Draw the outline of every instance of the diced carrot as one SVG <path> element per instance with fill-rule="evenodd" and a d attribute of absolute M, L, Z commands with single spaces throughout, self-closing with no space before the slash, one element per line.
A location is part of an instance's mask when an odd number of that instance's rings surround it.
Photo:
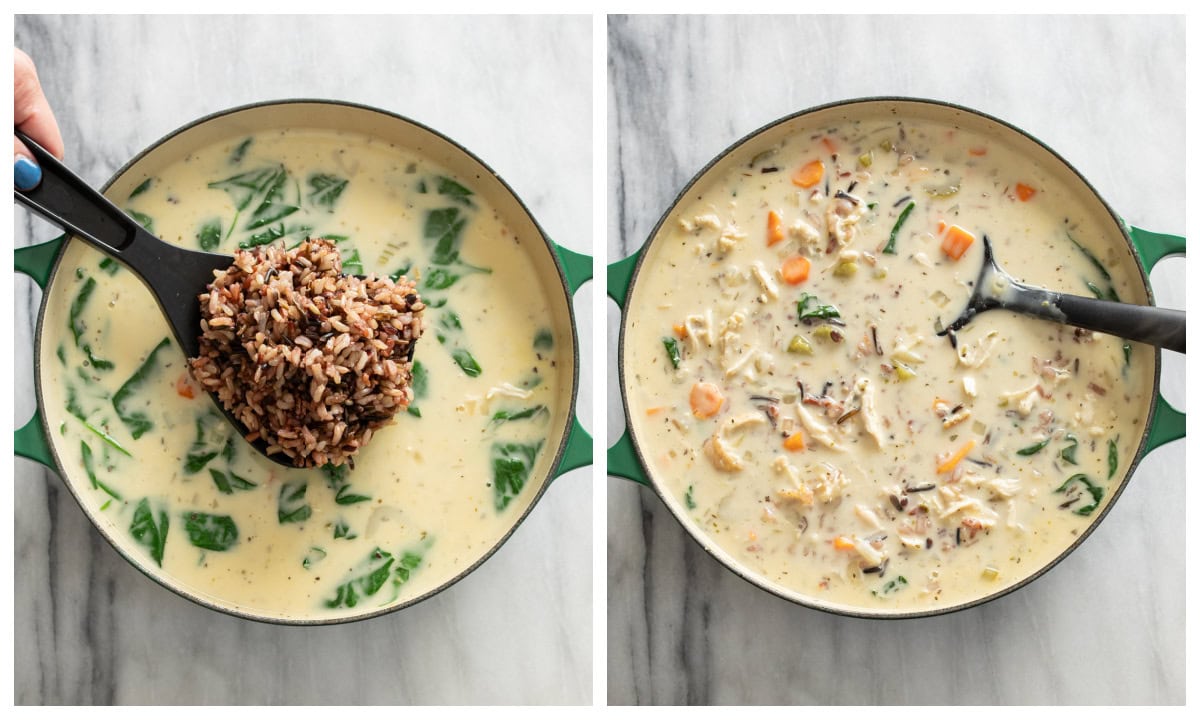
<path fill-rule="evenodd" d="M 782 220 L 778 213 L 773 210 L 768 213 L 767 245 L 771 246 L 779 242 L 784 241 L 785 237 Z"/>
<path fill-rule="evenodd" d="M 797 431 L 785 439 L 783 444 L 785 449 L 794 452 L 804 450 L 806 446 L 804 437 L 802 431 Z"/>
<path fill-rule="evenodd" d="M 811 262 L 807 257 L 801 256 L 793 256 L 784 261 L 781 270 L 782 279 L 789 284 L 794 285 L 802 283 L 808 279 L 811 267 Z"/>
<path fill-rule="evenodd" d="M 821 141 L 822 145 L 832 154 L 837 153 L 837 147 L 835 143 L 831 137 L 825 136 Z"/>
<path fill-rule="evenodd" d="M 665 409 L 665 406 L 657 406 L 646 409 L 646 413 L 649 417 L 657 414 L 661 412 Z"/>
<path fill-rule="evenodd" d="M 987 147 L 973 147 L 968 150 L 970 155 L 977 157 L 981 157 L 987 154 Z"/>
<path fill-rule="evenodd" d="M 1037 190 L 1029 186 L 1022 183 L 1017 183 L 1015 189 L 1017 197 L 1023 202 L 1027 201 L 1033 197 L 1036 194 Z"/>
<path fill-rule="evenodd" d="M 838 550 L 850 550 L 855 549 L 855 545 L 852 539 L 845 536 L 836 536 L 833 541 L 833 547 Z"/>
<path fill-rule="evenodd" d="M 943 221 L 939 220 L 937 226 L 937 232 L 939 236 L 944 233 L 948 225 Z"/>
<path fill-rule="evenodd" d="M 976 440 L 972 439 L 967 441 L 960 449 L 943 461 L 937 467 L 937 473 L 941 474 L 952 471 L 973 448 Z"/>
<path fill-rule="evenodd" d="M 942 251 L 952 259 L 959 260 L 975 240 L 974 236 L 969 232 L 956 225 L 952 225 L 946 231 L 941 247 Z"/>
<path fill-rule="evenodd" d="M 682 324 L 673 324 L 673 330 L 677 337 L 681 339 L 686 339 L 688 336 L 688 331 L 686 325 Z"/>
<path fill-rule="evenodd" d="M 176 389 L 179 396 L 189 399 L 195 399 L 195 393 L 189 381 L 188 374 L 186 371 L 180 375 L 176 383 Z"/>
<path fill-rule="evenodd" d="M 813 160 L 800 168 L 792 175 L 792 183 L 802 188 L 809 188 L 814 186 L 820 182 L 824 174 L 824 165 L 822 161 L 818 160 Z"/>
<path fill-rule="evenodd" d="M 692 411 L 697 418 L 704 419 L 713 417 L 720 411 L 724 401 L 724 397 L 719 387 L 711 383 L 696 383 L 691 390 L 689 399 Z"/>

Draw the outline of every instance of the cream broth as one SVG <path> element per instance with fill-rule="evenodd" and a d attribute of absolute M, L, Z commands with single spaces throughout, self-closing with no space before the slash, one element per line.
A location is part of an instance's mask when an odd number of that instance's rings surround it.
<path fill-rule="evenodd" d="M 1154 354 L 1150 347 L 998 311 L 983 313 L 951 340 L 935 334 L 963 309 L 982 262 L 982 235 L 989 236 L 1000 264 L 1021 281 L 1066 292 L 1146 303 L 1137 269 L 1123 244 L 1086 212 L 1061 178 L 990 136 L 934 123 L 879 119 L 795 132 L 768 149 L 737 150 L 726 171 L 700 183 L 681 200 L 648 249 L 631 298 L 623 350 L 629 415 L 644 459 L 674 508 L 713 551 L 779 591 L 828 606 L 882 613 L 935 610 L 986 597 L 1024 579 L 1065 550 L 1102 511 L 1129 468 L 1143 432 L 1153 385 Z"/>
<path fill-rule="evenodd" d="M 448 582 L 485 556 L 509 530 L 539 491 L 566 420 L 562 400 L 572 378 L 560 370 L 571 331 L 555 319 L 533 262 L 489 202 L 472 191 L 470 179 L 456 178 L 424 157 L 367 136 L 322 130 L 289 130 L 238 138 L 208 146 L 150 178 L 118 203 L 165 241 L 231 254 L 236 248 L 269 241 L 294 246 L 306 236 L 336 239 L 348 273 L 406 274 L 419 280 L 428 327 L 415 352 L 414 403 L 355 457 L 354 469 L 289 470 L 266 460 L 236 436 L 209 398 L 188 381 L 184 359 L 151 295 L 131 272 L 76 241 L 63 257 L 43 322 L 42 383 L 46 416 L 63 466 L 89 513 L 149 571 L 212 603 L 259 616 L 301 620 L 358 614 L 419 596 Z"/>

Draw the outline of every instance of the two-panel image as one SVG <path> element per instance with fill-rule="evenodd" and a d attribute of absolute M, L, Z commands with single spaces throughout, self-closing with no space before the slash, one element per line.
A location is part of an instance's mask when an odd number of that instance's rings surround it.
<path fill-rule="evenodd" d="M 14 67 L 14 702 L 18 705 L 843 705 L 1180 704 L 1184 702 L 1184 27 L 1177 16 L 594 16 L 15 16 Z"/>

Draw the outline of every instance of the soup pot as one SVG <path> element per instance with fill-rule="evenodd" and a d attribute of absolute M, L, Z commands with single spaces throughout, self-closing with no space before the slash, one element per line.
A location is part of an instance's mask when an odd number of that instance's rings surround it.
<path fill-rule="evenodd" d="M 627 332 L 645 310 L 638 300 L 639 279 L 657 274 L 653 249 L 669 235 L 669 220 L 713 185 L 709 183 L 775 146 L 785 137 L 863 118 L 887 118 L 929 121 L 967 130 L 998 140 L 1025 158 L 1037 162 L 1063 181 L 1114 242 L 1123 239 L 1122 260 L 1135 264 L 1140 284 L 1134 294 L 1144 293 L 1145 304 L 1154 304 L 1147 272 L 1164 256 L 1184 253 L 1184 239 L 1129 227 L 1066 160 L 1029 134 L 997 118 L 958 105 L 926 99 L 883 97 L 848 100 L 811 108 L 777 120 L 741 138 L 718 155 L 690 180 L 658 221 L 642 248 L 630 257 L 609 265 L 607 293 L 623 311 L 618 352 L 619 380 L 627 430 L 608 452 L 608 474 L 636 481 L 653 489 L 694 541 L 732 572 L 762 589 L 800 605 L 838 614 L 860 617 L 915 617 L 942 614 L 972 607 L 1017 590 L 1048 571 L 1089 537 L 1115 503 L 1142 457 L 1152 449 L 1185 435 L 1185 416 L 1169 405 L 1158 393 L 1162 354 L 1155 348 L 1150 411 L 1142 423 L 1134 462 L 1116 485 L 1110 484 L 1112 498 L 1068 547 L 1021 580 L 999 590 L 951 606 L 905 612 L 840 605 L 773 583 L 726 552 L 700 528 L 648 459 L 662 452 L 639 433 L 638 423 L 630 411 L 631 379 L 635 370 L 628 365 Z"/>
<path fill-rule="evenodd" d="M 591 259 L 553 243 L 509 185 L 477 156 L 440 133 L 413 120 L 375 108 L 339 101 L 301 99 L 268 102 L 238 107 L 199 119 L 161 138 L 117 171 L 102 190 L 111 199 L 130 197 L 140 181 L 216 142 L 244 137 L 251 133 L 299 128 L 350 132 L 420 153 L 460 177 L 469 178 L 477 195 L 487 201 L 519 237 L 528 240 L 520 244 L 539 276 L 545 280 L 549 304 L 549 322 L 558 338 L 570 337 L 569 349 L 564 341 L 560 357 L 569 366 L 560 368 L 556 410 L 549 419 L 542 457 L 551 459 L 537 466 L 549 469 L 530 475 L 522 491 L 533 497 L 523 511 L 512 513 L 507 530 L 471 564 L 421 595 L 380 608 L 363 602 L 349 615 L 313 618 L 284 616 L 233 606 L 218 598 L 194 592 L 154 564 L 133 544 L 130 532 L 115 532 L 111 524 L 100 519 L 93 503 L 83 501 L 90 480 L 64 463 L 62 441 L 46 421 L 44 387 L 51 374 L 63 371 L 53 359 L 55 350 L 43 324 L 49 302 L 65 292 L 71 272 L 64 272 L 62 259 L 82 243 L 64 236 L 16 251 L 16 269 L 30 276 L 44 290 L 35 337 L 34 370 L 38 408 L 32 419 L 15 433 L 15 453 L 56 471 L 98 531 L 117 552 L 155 582 L 199 604 L 232 615 L 258 621 L 300 625 L 330 624 L 365 619 L 399 610 L 442 591 L 471 572 L 496 551 L 524 519 L 555 476 L 591 463 L 591 440 L 574 415 L 579 376 L 578 332 L 571 308 L 572 294 L 591 277 Z"/>

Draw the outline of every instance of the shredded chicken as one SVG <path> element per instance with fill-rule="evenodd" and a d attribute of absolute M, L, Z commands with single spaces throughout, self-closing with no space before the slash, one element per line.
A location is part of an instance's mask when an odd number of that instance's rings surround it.
<path fill-rule="evenodd" d="M 764 423 L 765 419 L 760 413 L 752 412 L 734 416 L 723 422 L 704 445 L 704 451 L 714 466 L 719 470 L 727 472 L 736 472 L 742 470 L 744 466 L 743 460 L 732 448 L 732 444 L 728 441 L 730 435 L 746 428 Z"/>
<path fill-rule="evenodd" d="M 690 220 L 682 217 L 679 221 L 679 226 L 681 230 L 691 233 L 706 229 L 717 229 L 721 227 L 721 222 L 719 217 L 715 214 L 709 214 L 699 215 Z"/>
<path fill-rule="evenodd" d="M 842 452 L 846 450 L 845 446 L 837 442 L 830 427 L 816 418 L 804 407 L 803 403 L 796 403 L 796 409 L 797 415 L 802 425 L 811 439 L 835 451 Z"/>
<path fill-rule="evenodd" d="M 778 288 L 764 270 L 761 262 L 756 261 L 750 267 L 750 272 L 758 282 L 762 288 L 766 297 L 772 300 L 779 298 Z"/>
<path fill-rule="evenodd" d="M 734 249 L 738 243 L 747 237 L 746 233 L 740 230 L 737 225 L 731 222 L 724 228 L 720 237 L 717 242 L 717 246 L 720 251 L 724 253 L 728 253 Z"/>
<path fill-rule="evenodd" d="M 797 218 L 789 228 L 789 234 L 800 241 L 801 245 L 806 247 L 815 248 L 819 246 L 821 239 L 819 231 L 805 219 Z"/>
<path fill-rule="evenodd" d="M 857 230 L 858 223 L 866 212 L 866 204 L 861 199 L 846 193 L 838 193 L 827 208 L 825 218 L 830 241 L 838 247 L 844 247 L 854 240 Z"/>
<path fill-rule="evenodd" d="M 860 397 L 861 402 L 859 416 L 861 417 L 864 430 L 874 439 L 878 447 L 882 449 L 887 444 L 884 438 L 884 432 L 881 426 L 875 404 L 874 390 L 868 378 L 862 377 L 856 380 L 854 387 L 856 392 Z"/>
<path fill-rule="evenodd" d="M 1042 395 L 1040 384 L 1035 381 L 1030 387 L 1015 391 L 1000 394 L 1000 406 L 1007 406 L 1010 404 L 1015 404 L 1017 412 L 1023 417 L 1030 415 L 1036 402 Z"/>
<path fill-rule="evenodd" d="M 972 368 L 979 368 L 986 362 L 999 338 L 997 331 L 991 331 L 981 338 L 974 344 L 965 343 L 960 341 L 958 348 L 958 356 L 960 364 Z"/>

